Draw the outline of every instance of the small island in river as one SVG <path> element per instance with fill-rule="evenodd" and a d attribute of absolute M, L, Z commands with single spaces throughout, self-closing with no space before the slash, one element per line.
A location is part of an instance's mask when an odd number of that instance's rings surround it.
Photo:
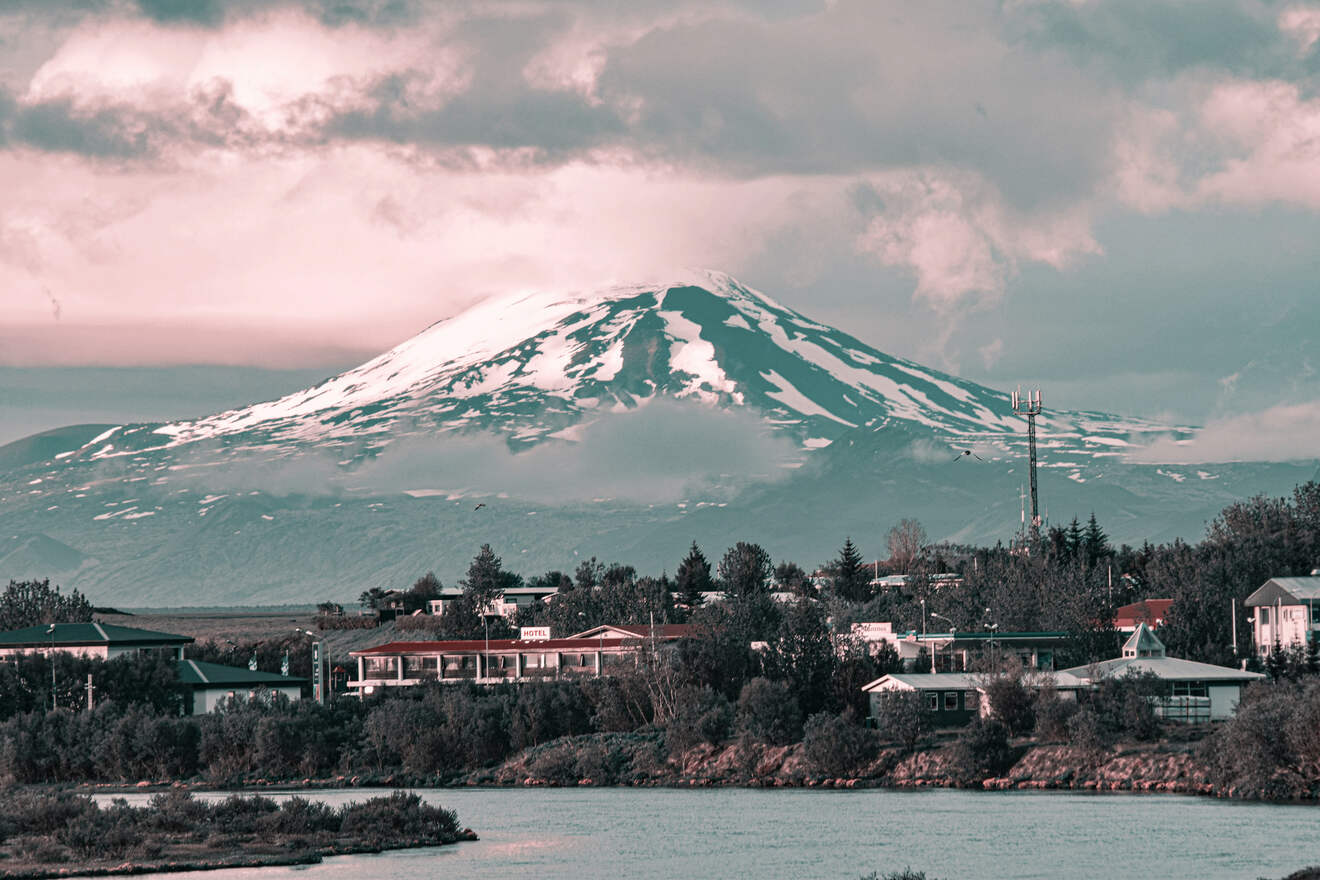
<path fill-rule="evenodd" d="M 131 874 L 315 863 L 327 856 L 449 844 L 477 838 L 472 830 L 460 828 L 455 812 L 424 803 L 416 794 L 397 793 L 336 807 L 298 797 L 279 803 L 265 797 L 234 795 L 214 803 L 196 799 L 186 791 L 173 790 L 155 795 L 147 806 L 135 807 L 118 800 L 104 807 L 88 796 L 61 791 L 11 791 L 4 817 L 0 818 L 0 878 L 37 878 Z"/>

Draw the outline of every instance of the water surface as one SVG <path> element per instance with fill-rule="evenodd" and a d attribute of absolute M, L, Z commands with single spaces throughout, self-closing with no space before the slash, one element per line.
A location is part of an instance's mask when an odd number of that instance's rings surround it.
<path fill-rule="evenodd" d="M 456 810 L 461 822 L 480 833 L 482 840 L 446 847 L 332 858 L 317 866 L 229 870 L 168 875 L 209 880 L 323 880 L 529 877 L 539 880 L 665 880 L 730 877 L 763 880 L 847 878 L 910 867 L 947 880 L 1091 878 L 1147 880 L 1152 877 L 1250 880 L 1279 877 L 1320 860 L 1320 807 L 1259 804 L 1165 795 L 1088 794 L 1063 792 L 980 792 L 938 789 L 834 791 L 813 790 L 532 788 L 418 790 L 426 800 Z M 309 794 L 334 805 L 376 795 L 369 790 L 331 790 Z M 146 803 L 147 795 L 130 795 L 130 803 Z"/>

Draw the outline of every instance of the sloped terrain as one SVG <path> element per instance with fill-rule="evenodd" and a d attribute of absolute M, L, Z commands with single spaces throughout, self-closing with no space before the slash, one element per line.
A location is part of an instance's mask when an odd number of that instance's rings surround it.
<path fill-rule="evenodd" d="M 901 516 L 916 516 L 934 539 L 1007 540 L 1019 526 L 1025 471 L 1025 422 L 1013 414 L 1009 395 L 888 355 L 788 309 L 716 272 L 665 284 L 568 293 L 519 293 L 480 304 L 344 374 L 284 398 L 192 421 L 160 425 L 85 426 L 63 429 L 0 450 L 0 577 L 50 575 L 106 604 L 149 605 L 280 603 L 354 597 L 369 586 L 402 586 L 429 569 L 452 583 L 482 542 L 491 542 L 512 568 L 528 573 L 573 566 L 586 555 L 627 561 L 646 571 L 672 570 L 694 537 L 714 556 L 736 540 L 758 540 L 775 556 L 813 565 L 831 556 L 848 533 L 878 556 L 884 531 Z M 1042 507 L 1056 522 L 1095 512 L 1117 541 L 1194 537 L 1226 502 L 1258 492 L 1282 493 L 1314 474 L 1314 464 L 1130 465 L 1126 451 L 1162 436 L 1190 438 L 1190 429 L 1103 414 L 1049 410 L 1039 423 Z"/>

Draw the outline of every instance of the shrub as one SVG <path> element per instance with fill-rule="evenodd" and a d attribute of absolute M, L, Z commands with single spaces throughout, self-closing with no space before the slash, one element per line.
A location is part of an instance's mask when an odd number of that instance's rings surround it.
<path fill-rule="evenodd" d="M 933 725 L 932 714 L 921 694 L 915 691 L 889 691 L 874 695 L 873 703 L 874 719 L 878 736 L 883 741 L 896 742 L 909 751 L 913 750 L 918 742 L 928 735 Z"/>
<path fill-rule="evenodd" d="M 734 708 L 722 694 L 707 685 L 702 687 L 688 686 L 679 690 L 676 700 L 676 710 L 665 726 L 665 743 L 671 755 L 681 755 L 699 743 L 716 744 L 730 737 L 734 720 Z"/>
<path fill-rule="evenodd" d="M 784 745 L 799 740 L 802 732 L 802 722 L 798 702 L 786 684 L 761 678 L 754 678 L 743 687 L 738 702 L 737 718 L 739 729 L 756 741 L 774 745 Z"/>
<path fill-rule="evenodd" d="M 1020 670 L 1016 670 L 988 677 L 982 683 L 992 717 L 1003 723 L 1011 735 L 1019 736 L 1031 731 L 1036 726 L 1036 714 L 1032 690 L 1024 684 Z"/>
<path fill-rule="evenodd" d="M 1076 700 L 1061 698 L 1056 690 L 1048 687 L 1041 690 L 1037 695 L 1035 703 L 1035 731 L 1038 739 L 1054 741 L 1066 741 L 1071 738 L 1069 725 L 1071 720 L 1078 712 L 1079 705 Z"/>
<path fill-rule="evenodd" d="M 804 727 L 803 746 L 808 762 L 820 773 L 831 776 L 846 776 L 855 773 L 860 767 L 874 758 L 878 750 L 877 738 L 872 732 L 859 726 L 854 721 L 850 708 L 842 716 L 826 713 L 817 713 L 808 719 Z"/>
<path fill-rule="evenodd" d="M 1000 775 L 1011 767 L 1014 761 L 1014 753 L 1008 742 L 1009 736 L 1008 727 L 996 719 L 984 719 L 977 717 L 966 727 L 950 750 L 950 773 L 954 782 L 960 785 L 968 785 L 978 783 L 988 777 Z"/>

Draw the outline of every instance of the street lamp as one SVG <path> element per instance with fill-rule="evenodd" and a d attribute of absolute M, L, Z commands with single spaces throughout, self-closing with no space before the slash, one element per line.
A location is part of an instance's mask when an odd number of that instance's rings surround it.
<path fill-rule="evenodd" d="M 313 641 L 313 656 L 312 660 L 313 672 L 313 701 L 323 704 L 326 702 L 323 684 L 322 655 L 322 647 L 323 637 L 318 633 L 302 628 L 295 628 L 297 633 L 311 637 Z"/>
<path fill-rule="evenodd" d="M 51 667 L 51 706 L 52 712 L 56 707 L 56 682 L 55 659 L 55 642 L 56 624 L 52 622 L 49 626 L 47 632 L 51 637 L 50 665 Z"/>

